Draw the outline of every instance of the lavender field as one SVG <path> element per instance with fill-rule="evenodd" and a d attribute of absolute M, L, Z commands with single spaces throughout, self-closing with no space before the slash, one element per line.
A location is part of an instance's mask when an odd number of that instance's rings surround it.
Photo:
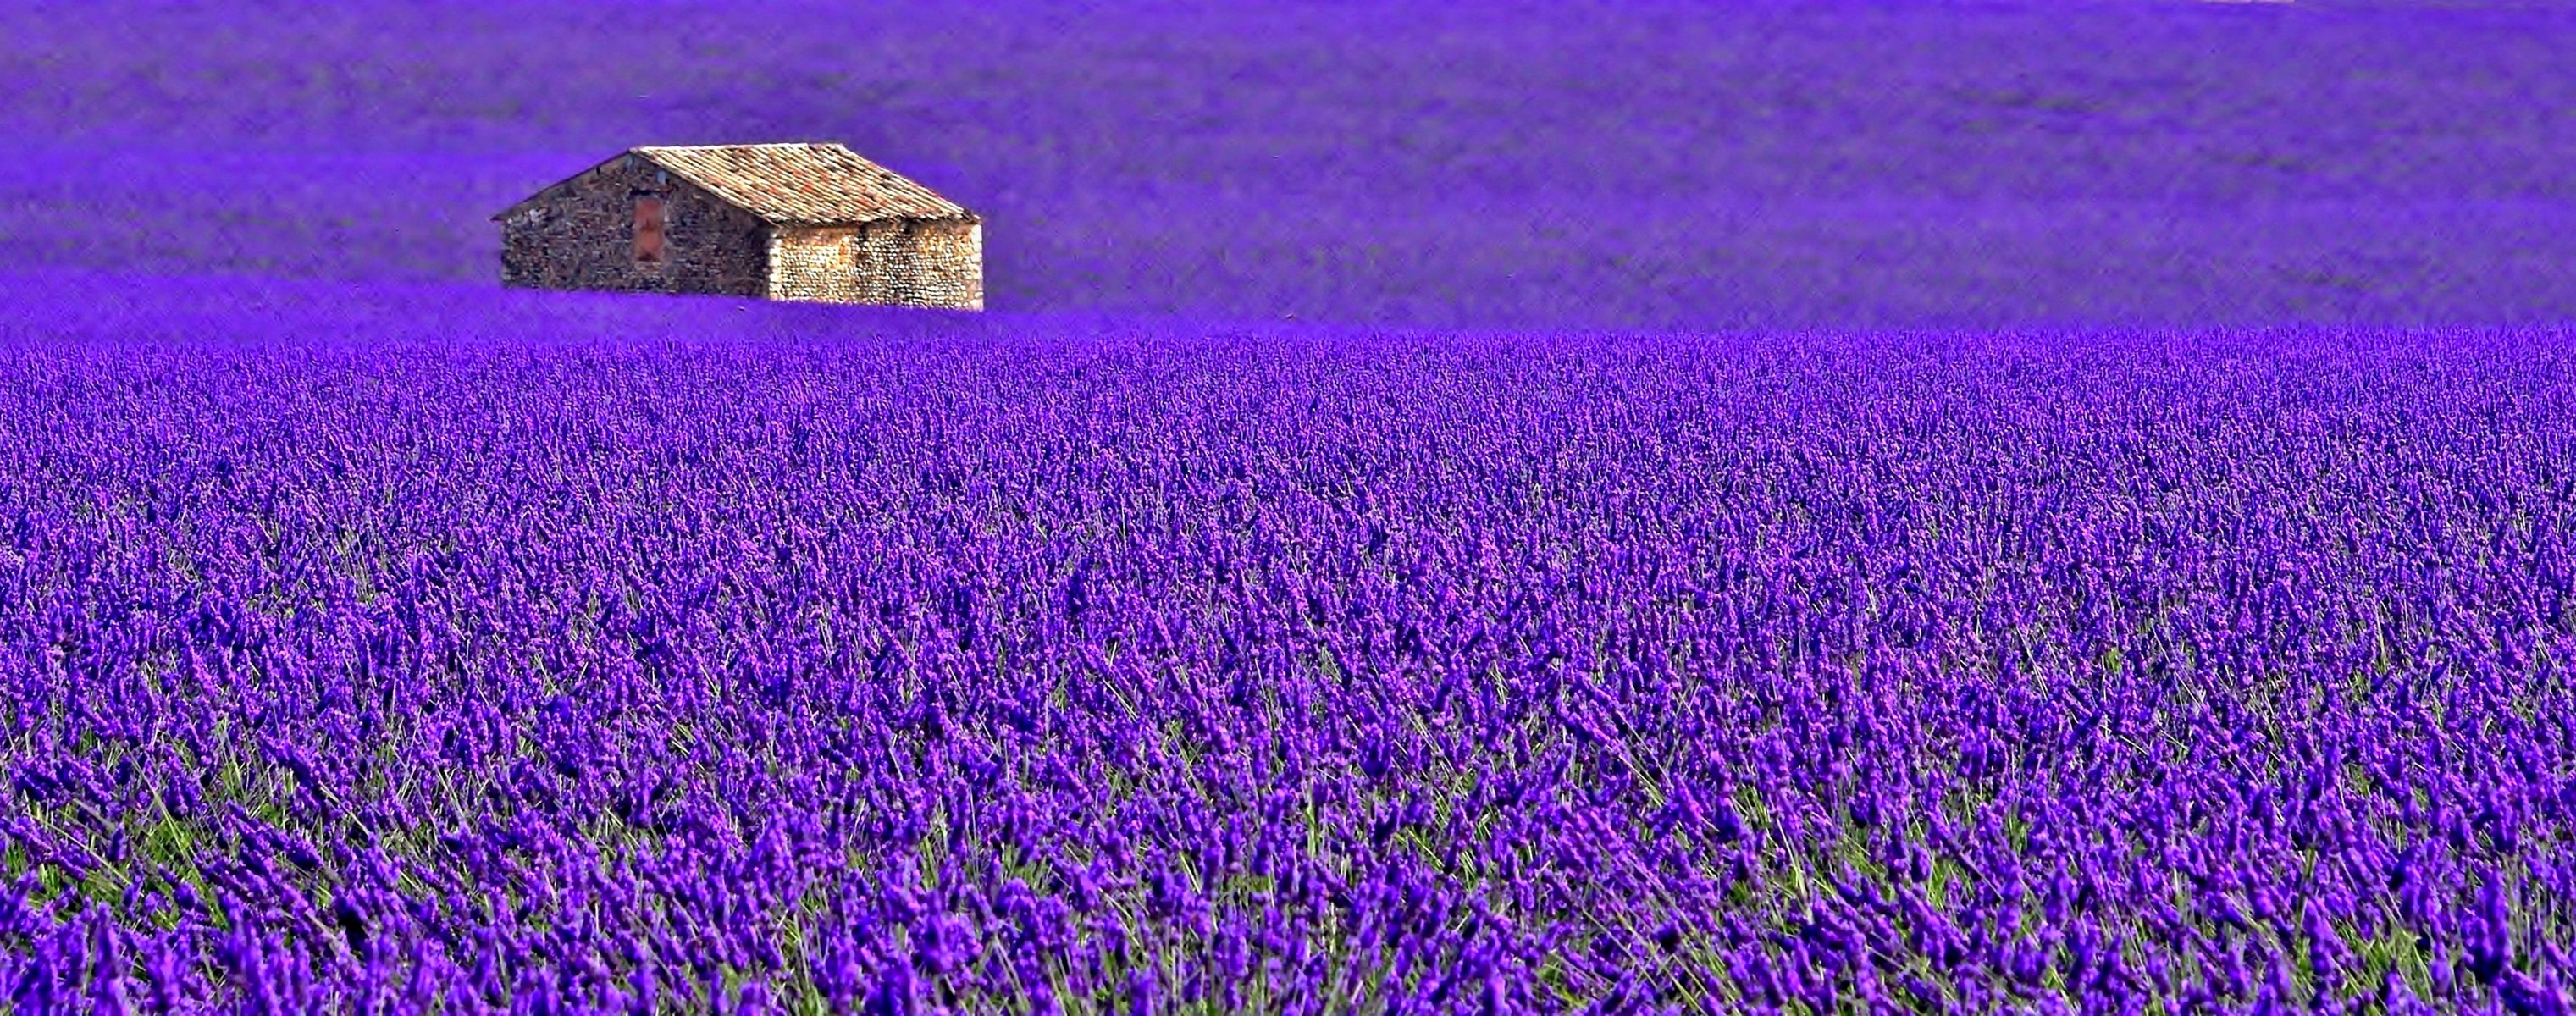
<path fill-rule="evenodd" d="M 2062 5 L 1011 7 L 365 4 L 281 22 L 235 5 L 11 6 L 0 14 L 0 225 L 0 589 L 0 992 L 6 1012 L 881 1012 L 886 1013 L 2567 1012 L 2576 981 L 2576 234 L 2564 13 L 2514 4 L 2221 5 L 2136 1 Z M 990 217 L 991 315 L 500 290 L 490 212 L 626 144 L 842 138 Z"/>

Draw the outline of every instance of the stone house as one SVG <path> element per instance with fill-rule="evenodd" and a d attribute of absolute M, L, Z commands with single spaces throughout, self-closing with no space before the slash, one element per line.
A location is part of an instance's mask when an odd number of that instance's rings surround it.
<path fill-rule="evenodd" d="M 981 217 L 836 143 L 633 148 L 527 197 L 492 218 L 502 224 L 501 282 L 510 287 L 735 295 L 787 300 L 983 309 Z"/>

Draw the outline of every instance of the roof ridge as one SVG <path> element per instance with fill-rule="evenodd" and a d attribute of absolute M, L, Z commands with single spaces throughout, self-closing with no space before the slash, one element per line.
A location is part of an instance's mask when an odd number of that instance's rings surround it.
<path fill-rule="evenodd" d="M 694 146 L 638 146 L 637 154 L 714 196 L 772 222 L 816 225 L 857 224 L 888 219 L 965 219 L 979 222 L 981 217 L 923 185 L 833 140 Z"/>
<path fill-rule="evenodd" d="M 499 220 L 590 173 L 624 158 L 642 159 L 721 201 L 773 223 L 803 225 L 853 225 L 891 219 L 982 221 L 980 216 L 923 185 L 833 140 L 684 146 L 635 145 L 573 177 L 541 189 L 493 218 Z"/>
<path fill-rule="evenodd" d="M 656 145 L 634 146 L 633 150 L 681 150 L 735 148 L 821 148 L 826 147 L 847 149 L 845 143 L 829 141 L 808 141 L 804 142 L 750 142 L 695 145 Z"/>

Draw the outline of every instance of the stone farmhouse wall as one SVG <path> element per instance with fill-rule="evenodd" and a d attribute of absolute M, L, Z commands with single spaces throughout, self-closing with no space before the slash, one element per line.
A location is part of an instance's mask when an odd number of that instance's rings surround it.
<path fill-rule="evenodd" d="M 768 293 L 767 223 L 747 211 L 717 199 L 640 158 L 631 155 L 590 170 L 543 200 L 503 220 L 502 283 L 511 287 L 759 296 Z M 634 256 L 635 202 L 640 196 L 663 199 L 664 237 L 661 262 L 640 261 Z"/>
<path fill-rule="evenodd" d="M 895 305 L 976 310 L 984 308 L 981 222 L 962 220 L 908 220 L 896 219 L 851 226 L 777 228 L 770 239 L 768 293 L 773 299 Z"/>

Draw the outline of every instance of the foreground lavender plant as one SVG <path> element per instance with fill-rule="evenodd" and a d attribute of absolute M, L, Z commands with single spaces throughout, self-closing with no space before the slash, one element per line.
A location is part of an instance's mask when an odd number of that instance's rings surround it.
<path fill-rule="evenodd" d="M 804 309 L 760 309 L 744 336 L 730 305 L 660 301 L 670 325 L 637 331 L 630 302 L 494 300 L 246 315 L 222 338 L 175 317 L 0 324 L 0 768 L 0 976 L 20 1012 L 99 1007 L 237 1011 L 1576 1011 L 2381 1008 L 2543 1011 L 2566 1002 L 2576 830 L 2576 616 L 2576 346 L 2565 331 L 1832 338 L 1263 334 L 988 321 L 820 339 Z"/>

